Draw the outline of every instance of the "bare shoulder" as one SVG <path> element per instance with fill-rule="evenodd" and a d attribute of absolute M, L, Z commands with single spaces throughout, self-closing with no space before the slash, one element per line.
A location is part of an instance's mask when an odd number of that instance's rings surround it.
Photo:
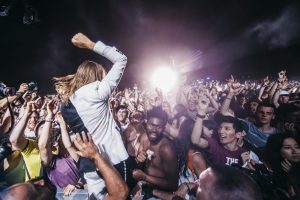
<path fill-rule="evenodd" d="M 172 142 L 168 139 L 165 138 L 162 142 L 161 146 L 160 147 L 159 151 L 162 157 L 168 157 L 172 156 L 170 157 L 176 156 L 176 149 Z"/>

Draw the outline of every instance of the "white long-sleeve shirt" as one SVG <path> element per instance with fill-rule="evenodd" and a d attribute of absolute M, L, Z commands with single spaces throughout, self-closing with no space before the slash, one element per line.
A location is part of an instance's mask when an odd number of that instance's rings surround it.
<path fill-rule="evenodd" d="M 127 63 L 127 57 L 121 53 L 114 47 L 107 46 L 100 41 L 95 44 L 94 51 L 99 54 L 110 60 L 113 64 L 112 68 L 104 78 L 100 81 L 96 81 L 83 86 L 76 91 L 69 99 L 70 100 L 69 105 L 62 106 L 62 114 L 68 124 L 69 124 L 74 133 L 86 130 L 91 134 L 95 144 L 104 149 L 113 164 L 117 164 L 127 159 L 128 155 L 121 138 L 119 129 L 109 108 L 108 100 L 111 94 L 119 82 L 121 78 Z"/>

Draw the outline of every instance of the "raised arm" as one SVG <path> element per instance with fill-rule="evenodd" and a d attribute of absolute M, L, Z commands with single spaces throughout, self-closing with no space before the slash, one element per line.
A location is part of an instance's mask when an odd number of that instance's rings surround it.
<path fill-rule="evenodd" d="M 231 101 L 233 97 L 239 93 L 242 89 L 242 88 L 239 82 L 235 82 L 233 77 L 232 75 L 230 80 L 229 78 L 228 85 L 229 89 L 229 93 L 228 94 L 223 102 L 223 103 L 220 109 L 221 114 L 225 115 L 229 115 L 230 112 L 229 111 Z"/>
<path fill-rule="evenodd" d="M 262 100 L 262 96 L 265 90 L 266 86 L 264 85 L 262 86 L 261 87 L 259 91 L 258 98 L 258 99 L 261 103 Z"/>
<path fill-rule="evenodd" d="M 274 97 L 274 93 L 275 94 L 278 87 L 278 82 L 276 81 L 274 81 L 272 86 L 268 94 L 269 100 L 269 102 L 272 102 L 272 98 Z"/>
<path fill-rule="evenodd" d="M 24 102 L 21 107 L 19 112 L 19 116 L 23 116 L 23 114 L 28 102 L 29 102 L 31 98 L 31 94 L 27 93 L 29 92 L 27 91 L 22 95 L 22 100 L 23 98 Z"/>
<path fill-rule="evenodd" d="M 204 93 L 208 98 L 212 106 L 213 107 L 208 107 L 207 111 L 205 112 L 210 113 L 211 113 L 219 110 L 219 106 L 215 99 L 212 97 L 208 90 L 205 90 L 205 93 Z"/>
<path fill-rule="evenodd" d="M 124 96 L 126 103 L 128 107 L 128 110 L 131 112 L 135 111 L 136 108 L 135 107 L 133 103 L 131 102 L 130 97 L 132 93 L 132 91 L 131 91 L 127 88 L 125 88 L 124 91 Z"/>
<path fill-rule="evenodd" d="M 152 109 L 153 107 L 152 103 L 149 101 L 151 101 L 150 98 L 151 97 L 145 96 L 144 101 L 144 107 L 145 111 L 148 111 Z"/>
<path fill-rule="evenodd" d="M 176 128 L 168 123 L 167 123 L 165 127 L 165 129 L 164 134 L 168 137 L 172 139 L 177 138 L 179 134 L 179 128 Z"/>
<path fill-rule="evenodd" d="M 176 103 L 179 104 L 183 104 L 186 108 L 188 104 L 187 89 L 185 85 L 187 77 L 185 76 L 187 75 L 183 75 L 179 77 L 181 78 L 179 81 L 179 85 L 176 96 Z"/>
<path fill-rule="evenodd" d="M 106 187 L 108 194 L 104 199 L 107 200 L 119 200 L 126 199 L 129 192 L 128 186 L 126 184 L 117 171 L 105 157 L 100 153 L 99 152 L 96 146 L 93 142 L 90 134 L 83 133 L 81 134 L 77 133 L 76 136 L 74 143 L 78 150 L 78 154 L 83 157 L 85 157 L 93 161 L 95 164 L 97 168 L 103 177 Z"/>
<path fill-rule="evenodd" d="M 181 86 L 180 86 L 177 92 L 176 97 L 176 103 L 179 104 L 183 104 L 186 108 L 188 105 L 188 91 L 185 90 L 189 90 L 184 86 L 183 85 Z"/>
<path fill-rule="evenodd" d="M 137 105 L 139 102 L 139 92 L 137 84 L 134 84 L 133 88 L 134 92 L 134 100 Z"/>
<path fill-rule="evenodd" d="M 14 101 L 20 97 L 16 95 L 13 96 L 10 96 L 6 98 L 1 99 L 0 102 L 0 109 L 5 109 L 7 106 L 8 101 L 10 103 Z"/>
<path fill-rule="evenodd" d="M 115 47 L 111 47 L 106 45 L 100 41 L 96 43 L 90 40 L 88 37 L 81 33 L 77 33 L 72 39 L 72 43 L 76 46 L 80 48 L 84 48 L 92 50 L 97 53 L 103 56 L 109 60 L 114 64 L 106 76 L 102 79 L 98 92 L 101 99 L 108 99 L 109 97 L 117 86 L 118 85 L 126 66 L 127 62 L 127 57 L 123 54 L 118 51 Z"/>
<path fill-rule="evenodd" d="M 0 125 L 0 136 L 4 133 L 6 133 L 9 129 L 11 125 L 12 121 L 11 118 L 11 114 L 8 108 L 7 109 L 4 115 L 1 120 Z"/>
<path fill-rule="evenodd" d="M 72 145 L 69 134 L 67 130 L 67 126 L 65 121 L 64 120 L 60 112 L 58 112 L 55 117 L 60 125 L 62 140 L 64 146 L 72 158 L 73 160 L 77 162 L 79 159 L 79 157 L 74 146 Z"/>
<path fill-rule="evenodd" d="M 287 80 L 286 72 L 287 71 L 283 70 L 278 73 L 278 77 L 277 81 L 275 81 L 273 86 L 269 95 L 269 99 L 270 103 L 274 103 L 274 104 L 277 108 L 279 105 L 278 101 L 279 97 L 279 91 L 282 87 L 283 85 Z"/>
<path fill-rule="evenodd" d="M 40 153 L 41 161 L 43 165 L 44 166 L 48 166 L 50 163 L 52 159 L 53 155 L 51 149 L 50 142 L 50 138 L 52 130 L 52 126 L 53 118 L 56 108 L 56 102 L 53 100 L 52 100 L 48 102 L 47 107 L 47 116 L 46 116 L 44 125 L 38 140 L 38 145 Z"/>
<path fill-rule="evenodd" d="M 19 88 L 15 95 L 11 96 L 9 96 L 6 98 L 4 98 L 0 100 L 0 109 L 2 109 L 6 107 L 8 102 L 10 103 L 16 100 L 28 89 L 28 85 L 26 83 L 22 83 Z"/>
<path fill-rule="evenodd" d="M 17 124 L 12 131 L 12 132 L 9 139 L 12 145 L 12 148 L 15 150 L 22 150 L 27 146 L 27 142 L 28 142 L 24 135 L 24 131 L 27 123 L 31 114 L 35 109 L 34 104 L 34 102 L 29 102 L 26 107 L 23 113 L 23 115 Z"/>
<path fill-rule="evenodd" d="M 208 106 L 209 102 L 209 100 L 207 97 L 203 96 L 202 96 L 198 98 L 197 113 L 197 118 L 194 125 L 192 133 L 191 138 L 192 143 L 200 147 L 201 148 L 206 148 L 208 147 L 208 143 L 207 140 L 202 137 L 203 121 L 206 115 L 206 110 Z"/>
<path fill-rule="evenodd" d="M 277 90 L 272 100 L 272 102 L 276 108 L 278 108 L 280 104 L 278 102 L 281 90 L 279 90 L 281 89 Z"/>

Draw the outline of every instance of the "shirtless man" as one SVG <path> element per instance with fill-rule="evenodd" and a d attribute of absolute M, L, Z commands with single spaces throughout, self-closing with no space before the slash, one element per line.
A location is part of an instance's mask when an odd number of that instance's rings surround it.
<path fill-rule="evenodd" d="M 136 158 L 138 165 L 143 166 L 142 169 L 135 169 L 133 172 L 133 176 L 136 180 L 144 182 L 143 188 L 144 192 L 151 196 L 153 195 L 152 189 L 159 189 L 165 191 L 176 191 L 178 184 L 179 170 L 177 157 L 177 153 L 171 141 L 166 137 L 163 134 L 164 129 L 167 122 L 167 114 L 159 108 L 154 108 L 147 113 L 147 134 L 142 135 L 141 140 L 141 144 L 138 151 L 138 155 Z M 147 188 L 147 191 L 145 192 L 144 188 Z"/>

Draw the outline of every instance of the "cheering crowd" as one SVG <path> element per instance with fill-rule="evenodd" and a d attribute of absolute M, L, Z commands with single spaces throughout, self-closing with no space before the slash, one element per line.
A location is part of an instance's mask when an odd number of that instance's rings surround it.
<path fill-rule="evenodd" d="M 108 72 L 102 65 L 92 61 L 84 61 L 78 68 L 76 73 L 66 76 L 53 78 L 56 94 L 41 96 L 32 84 L 22 83 L 16 92 L 8 92 L 9 88 L 3 85 L 0 89 L 0 110 L 1 114 L 0 135 L 0 199 L 56 199 L 57 190 L 62 189 L 65 196 L 69 196 L 80 190 L 87 190 L 89 199 L 183 199 L 213 200 L 226 199 L 247 200 L 260 199 L 300 199 L 300 85 L 298 81 L 289 80 L 286 70 L 281 71 L 273 77 L 267 76 L 260 80 L 250 80 L 242 81 L 231 75 L 226 82 L 202 79 L 190 83 L 184 75 L 178 82 L 178 87 L 166 93 L 159 88 L 152 89 L 135 85 L 120 92 L 117 87 L 127 65 L 127 57 L 115 48 L 106 45 L 100 41 L 95 43 L 83 34 L 79 33 L 72 38 L 72 42 L 76 47 L 91 50 L 109 60 L 114 64 Z"/>

